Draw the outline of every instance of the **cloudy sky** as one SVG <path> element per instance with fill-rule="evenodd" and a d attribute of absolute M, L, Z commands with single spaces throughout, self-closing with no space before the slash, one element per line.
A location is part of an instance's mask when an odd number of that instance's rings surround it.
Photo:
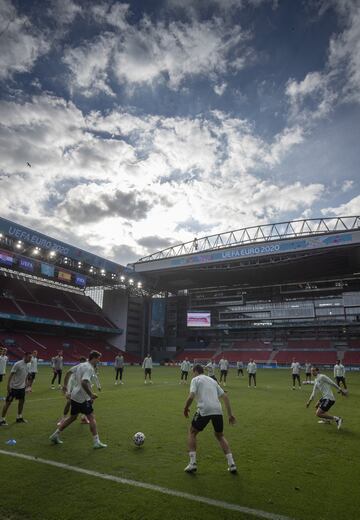
<path fill-rule="evenodd" d="M 245 226 L 304 217 L 360 214 L 360 0 L 134 0 L 126 3 L 113 0 L 0 0 L 0 215 L 124 264 L 174 243 Z"/>

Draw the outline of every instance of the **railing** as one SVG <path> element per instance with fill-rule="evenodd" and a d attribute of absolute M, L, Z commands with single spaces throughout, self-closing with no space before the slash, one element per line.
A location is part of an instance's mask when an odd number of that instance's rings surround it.
<path fill-rule="evenodd" d="M 204 237 L 180 244 L 175 245 L 141 258 L 135 263 L 139 263 L 191 254 L 238 245 L 257 242 L 263 242 L 293 238 L 337 232 L 354 230 L 360 228 L 360 216 L 346 216 L 344 217 L 334 217 L 314 219 L 307 219 L 290 221 L 249 227 Z"/>

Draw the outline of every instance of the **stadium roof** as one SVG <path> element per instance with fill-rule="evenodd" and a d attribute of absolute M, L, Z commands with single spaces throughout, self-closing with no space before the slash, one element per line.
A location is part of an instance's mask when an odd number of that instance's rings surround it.
<path fill-rule="evenodd" d="M 68 284 L 82 288 L 86 286 L 118 284 L 126 269 L 124 266 L 91 253 L 62 241 L 53 238 L 16 223 L 0 217 L 0 271 L 11 271 L 13 277 L 18 272 L 32 277 L 34 281 L 41 278 L 63 284 Z"/>
<path fill-rule="evenodd" d="M 314 279 L 331 279 L 358 276 L 360 269 L 360 216 L 307 219 L 256 226 L 210 236 L 174 246 L 145 257 L 133 264 L 134 272 L 143 274 L 154 287 L 160 290 L 175 290 L 206 286 L 259 283 L 266 284 L 310 281 Z"/>

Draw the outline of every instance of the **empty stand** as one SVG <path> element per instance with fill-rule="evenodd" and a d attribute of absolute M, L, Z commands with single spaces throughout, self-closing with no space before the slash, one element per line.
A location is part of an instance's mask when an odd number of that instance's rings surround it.
<path fill-rule="evenodd" d="M 113 324 L 104 314 L 101 308 L 90 298 L 83 294 L 72 293 L 49 287 L 25 282 L 15 279 L 11 279 L 0 277 L 0 312 L 24 315 L 32 317 L 38 317 L 51 320 L 86 324 L 109 328 L 114 328 Z"/>

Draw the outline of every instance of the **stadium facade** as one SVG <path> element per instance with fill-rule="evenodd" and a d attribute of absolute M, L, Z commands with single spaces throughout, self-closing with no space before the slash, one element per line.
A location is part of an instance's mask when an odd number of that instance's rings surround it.
<path fill-rule="evenodd" d="M 360 364 L 360 216 L 323 219 L 308 219 L 247 228 L 193 240 L 152 254 L 126 267 L 47 236 L 5 219 L 0 219 L 0 341 L 12 344 L 14 353 L 37 344 L 45 346 L 44 354 L 64 346 L 76 356 L 82 351 L 81 344 L 102 346 L 109 360 L 119 348 L 126 352 L 129 361 L 139 359 L 149 350 L 157 360 L 178 360 L 185 356 L 218 358 L 225 351 L 229 360 L 251 357 L 267 362 L 288 363 L 291 356 L 302 357 L 318 363 L 331 363 L 338 357 L 354 365 Z"/>

